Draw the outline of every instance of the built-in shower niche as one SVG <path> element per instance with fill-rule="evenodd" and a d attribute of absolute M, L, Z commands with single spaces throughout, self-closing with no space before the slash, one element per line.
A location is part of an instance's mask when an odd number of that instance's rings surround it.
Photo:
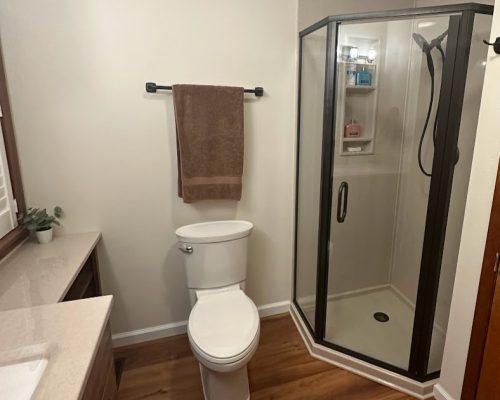
<path fill-rule="evenodd" d="M 374 148 L 376 132 L 376 120 L 378 97 L 377 85 L 379 80 L 379 70 L 378 66 L 381 60 L 380 43 L 380 38 L 368 37 L 346 36 L 340 43 L 338 47 L 338 97 L 337 101 L 338 107 L 337 114 L 339 118 L 336 122 L 336 133 L 339 139 L 338 153 L 342 156 L 353 156 L 374 154 Z"/>

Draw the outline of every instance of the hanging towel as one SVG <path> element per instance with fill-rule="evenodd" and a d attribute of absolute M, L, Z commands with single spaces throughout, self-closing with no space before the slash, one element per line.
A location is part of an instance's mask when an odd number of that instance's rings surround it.
<path fill-rule="evenodd" d="M 178 194 L 186 204 L 202 200 L 220 200 L 224 199 L 241 200 L 243 161 L 243 101 L 244 89 L 239 87 L 230 87 L 199 85 L 173 85 L 173 96 L 175 112 L 177 147 L 178 175 Z"/>

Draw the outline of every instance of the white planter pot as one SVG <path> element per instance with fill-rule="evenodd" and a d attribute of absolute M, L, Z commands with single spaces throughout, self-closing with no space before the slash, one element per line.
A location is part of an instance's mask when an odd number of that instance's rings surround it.
<path fill-rule="evenodd" d="M 37 231 L 35 232 L 37 239 L 40 242 L 38 243 L 45 244 L 51 242 L 53 237 L 53 230 L 51 227 L 50 229 L 42 231 Z"/>

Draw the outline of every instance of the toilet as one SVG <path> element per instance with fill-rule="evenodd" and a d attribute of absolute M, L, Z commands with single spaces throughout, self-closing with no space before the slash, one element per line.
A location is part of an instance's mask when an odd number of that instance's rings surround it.
<path fill-rule="evenodd" d="M 250 398 L 247 369 L 247 365 L 258 347 L 260 328 L 259 314 L 254 303 L 244 292 L 247 266 L 247 242 L 253 228 L 252 223 L 246 221 L 231 220 L 201 223 L 184 226 L 176 230 L 179 250 L 183 253 L 188 288 L 192 307 L 188 323 L 188 336 L 193 353 L 199 362 L 205 400 L 246 400 Z"/>

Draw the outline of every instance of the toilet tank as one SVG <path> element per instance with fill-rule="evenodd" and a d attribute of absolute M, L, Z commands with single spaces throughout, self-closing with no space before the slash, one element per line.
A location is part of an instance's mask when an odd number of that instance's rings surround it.
<path fill-rule="evenodd" d="M 183 252 L 187 281 L 188 289 L 205 289 L 218 288 L 246 281 L 247 259 L 247 246 L 248 238 L 253 228 L 253 224 L 247 221 L 233 220 L 218 221 L 194 224 L 181 227 L 176 230 L 178 241 L 178 248 Z"/>

